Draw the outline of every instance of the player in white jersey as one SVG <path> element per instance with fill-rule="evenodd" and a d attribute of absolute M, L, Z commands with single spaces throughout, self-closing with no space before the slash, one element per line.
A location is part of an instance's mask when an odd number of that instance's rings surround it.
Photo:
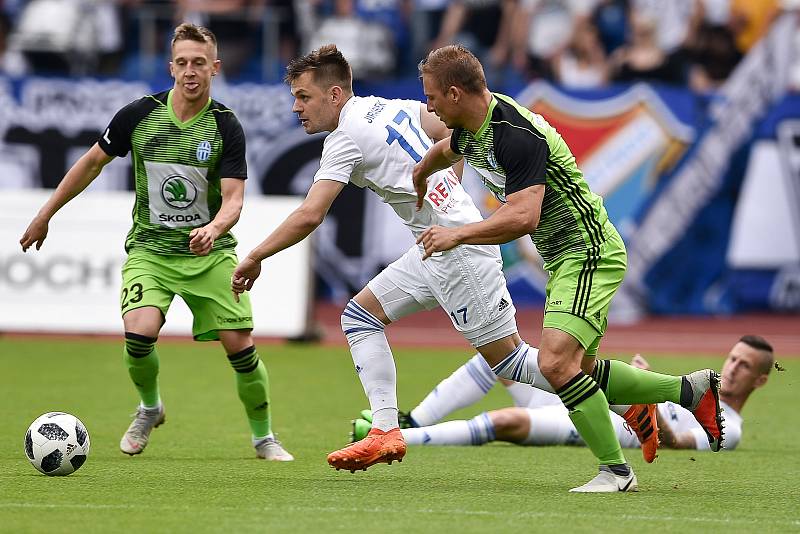
<path fill-rule="evenodd" d="M 559 398 L 555 395 L 531 388 L 517 388 L 516 384 L 504 381 L 514 401 L 514 406 L 483 413 L 469 420 L 438 422 L 452 412 L 476 402 L 488 392 L 497 379 L 481 359 L 474 357 L 444 380 L 415 409 L 401 417 L 408 427 L 401 430 L 407 443 L 413 445 L 480 445 L 492 441 L 503 441 L 524 445 L 583 445 L 582 441 Z M 736 449 L 741 439 L 743 421 L 740 412 L 752 392 L 764 385 L 775 362 L 772 348 L 766 340 L 758 336 L 745 335 L 733 346 L 723 364 L 720 397 L 725 416 L 725 449 Z M 705 432 L 691 412 L 675 403 L 665 402 L 658 405 L 657 417 L 662 445 L 668 448 L 710 450 Z M 640 443 L 621 417 L 611 412 L 612 423 L 622 448 L 638 448 Z M 353 433 L 356 438 L 365 433 L 369 425 L 369 413 L 365 411 L 362 419 L 355 420 Z M 637 354 L 632 360 L 632 365 L 649 370 L 649 363 Z"/>
<path fill-rule="evenodd" d="M 416 237 L 431 225 L 452 227 L 483 220 L 451 169 L 433 175 L 421 210 L 416 210 L 417 196 L 411 178 L 412 169 L 436 139 L 445 138 L 450 132 L 421 102 L 353 96 L 350 66 L 334 45 L 327 45 L 289 63 L 286 78 L 294 97 L 293 108 L 307 133 L 331 132 L 324 143 L 320 167 L 302 205 L 245 258 L 233 273 L 232 288 L 237 295 L 251 288 L 261 269 L 261 261 L 304 239 L 320 225 L 334 200 L 348 182 L 371 189 L 392 207 Z M 497 245 L 463 245 L 423 260 L 424 249 L 416 244 L 378 275 L 348 303 L 341 317 L 342 327 L 350 345 L 353 360 L 373 412 L 373 428 L 362 441 L 328 455 L 328 463 L 337 469 L 362 470 L 376 463 L 403 459 L 406 447 L 399 429 L 394 362 L 383 327 L 411 313 L 442 306 L 454 325 L 492 366 L 515 354 L 523 354 L 529 349 L 517 332 L 514 306 L 505 284 L 500 253 Z M 537 369 L 527 368 L 518 373 L 520 381 L 552 390 Z"/>

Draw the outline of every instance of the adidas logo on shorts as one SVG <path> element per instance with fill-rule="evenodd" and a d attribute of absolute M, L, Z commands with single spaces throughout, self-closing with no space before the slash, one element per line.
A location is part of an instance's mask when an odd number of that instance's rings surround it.
<path fill-rule="evenodd" d="M 498 311 L 502 311 L 503 310 L 509 306 L 509 303 L 503 298 L 501 298 L 500 303 L 498 307 Z"/>

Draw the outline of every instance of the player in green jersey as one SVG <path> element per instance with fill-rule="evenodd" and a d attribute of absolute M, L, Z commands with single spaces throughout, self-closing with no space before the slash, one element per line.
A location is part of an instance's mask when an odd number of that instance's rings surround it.
<path fill-rule="evenodd" d="M 175 81 L 171 90 L 143 97 L 118 111 L 98 141 L 73 165 L 45 205 L 40 210 L 19 241 L 24 252 L 34 243 L 38 251 L 46 237 L 50 220 L 58 210 L 87 187 L 114 157 L 124 157 L 131 151 L 136 190 L 132 227 L 124 244 L 128 257 L 122 269 L 121 312 L 125 329 L 124 361 L 141 399 L 136 416 L 119 443 L 122 452 L 132 455 L 142 453 L 153 429 L 164 422 L 164 410 L 158 386 L 159 359 L 154 346 L 174 295 L 180 295 L 193 313 L 193 335 L 198 341 L 220 340 L 235 373 L 238 393 L 244 406 L 258 458 L 280 461 L 294 460 L 272 434 L 267 371 L 256 350 L 251 333 L 253 324 L 250 302 L 245 294 L 236 301 L 229 288 L 232 273 L 238 262 L 235 253 L 236 240 L 229 231 L 240 217 L 247 174 L 243 131 L 233 112 L 210 97 L 211 81 L 220 69 L 215 36 L 206 28 L 182 23 L 174 31 L 170 72 Z"/>
<path fill-rule="evenodd" d="M 718 395 L 719 375 L 708 369 L 680 377 L 651 373 L 619 361 L 595 360 L 600 341 L 605 331 L 610 301 L 623 279 L 627 262 L 624 244 L 608 217 L 600 197 L 591 192 L 563 138 L 540 116 L 523 107 L 509 97 L 488 91 L 482 66 L 472 53 L 460 46 L 448 46 L 432 51 L 420 65 L 420 74 L 429 110 L 434 111 L 453 132 L 450 138 L 436 143 L 414 169 L 413 177 L 421 205 L 428 175 L 463 158 L 466 172 L 476 173 L 503 205 L 486 220 L 454 228 L 431 226 L 418 239 L 428 255 L 462 244 L 502 244 L 529 233 L 551 274 L 546 288 L 545 315 L 538 359 L 532 351 L 513 353 L 499 363 L 492 363 L 494 373 L 503 378 L 519 381 L 525 370 L 538 368 L 569 410 L 571 420 L 600 463 L 600 472 L 592 481 L 571 491 L 584 492 L 629 491 L 636 488 L 637 480 L 624 458 L 609 417 L 609 405 L 647 404 L 672 401 L 689 409 L 705 429 L 712 451 L 722 447 L 722 419 Z"/>

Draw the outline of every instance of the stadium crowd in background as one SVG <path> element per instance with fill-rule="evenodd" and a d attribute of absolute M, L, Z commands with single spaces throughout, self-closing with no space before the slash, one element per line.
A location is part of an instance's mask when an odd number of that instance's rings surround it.
<path fill-rule="evenodd" d="M 225 59 L 224 75 L 231 81 L 278 81 L 284 66 L 295 56 L 333 41 L 350 60 L 356 80 L 415 76 L 416 62 L 432 49 L 452 43 L 463 43 L 481 59 L 491 85 L 504 80 L 546 79 L 569 88 L 592 88 L 636 80 L 683 85 L 702 92 L 717 87 L 790 0 L 557 0 L 394 0 L 374 2 L 363 0 L 182 0 L 175 2 L 150 0 L 34 0 L 2 2 L 0 12 L 0 71 L 10 75 L 45 74 L 147 78 L 161 73 L 162 51 L 174 24 L 185 21 L 206 25 L 219 36 L 221 58 Z"/>

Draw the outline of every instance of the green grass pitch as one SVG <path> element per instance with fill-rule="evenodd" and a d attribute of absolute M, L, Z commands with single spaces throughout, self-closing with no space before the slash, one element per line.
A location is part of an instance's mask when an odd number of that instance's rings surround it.
<path fill-rule="evenodd" d="M 275 432 L 298 460 L 289 464 L 256 461 L 243 414 L 235 392 L 233 374 L 217 343 L 160 342 L 162 395 L 167 409 L 167 423 L 154 431 L 147 451 L 136 458 L 119 453 L 118 444 L 137 402 L 122 362 L 121 341 L 0 338 L 0 532 L 369 532 L 642 532 L 800 532 L 800 454 L 797 410 L 800 360 L 781 360 L 786 372 L 772 372 L 768 386 L 756 393 L 744 411 L 744 439 L 738 451 L 720 454 L 664 450 L 653 465 L 644 464 L 638 451 L 626 453 L 639 477 L 639 494 L 573 495 L 566 490 L 585 481 L 596 472 L 592 457 L 586 448 L 555 447 L 539 448 L 494 444 L 481 447 L 413 447 L 402 464 L 382 465 L 353 474 L 328 468 L 325 455 L 345 444 L 350 420 L 367 404 L 346 347 L 263 345 L 259 350 L 270 371 Z M 32 469 L 23 453 L 23 437 L 29 423 L 41 413 L 57 410 L 75 413 L 87 425 L 92 443 L 91 456 L 79 472 L 67 477 L 47 477 Z M 471 354 L 465 350 L 396 349 L 401 408 L 409 409 Z M 721 363 L 721 357 L 649 357 L 656 369 L 677 373 Z M 461 418 L 508 404 L 510 398 L 497 387 L 479 405 L 453 415 Z"/>

